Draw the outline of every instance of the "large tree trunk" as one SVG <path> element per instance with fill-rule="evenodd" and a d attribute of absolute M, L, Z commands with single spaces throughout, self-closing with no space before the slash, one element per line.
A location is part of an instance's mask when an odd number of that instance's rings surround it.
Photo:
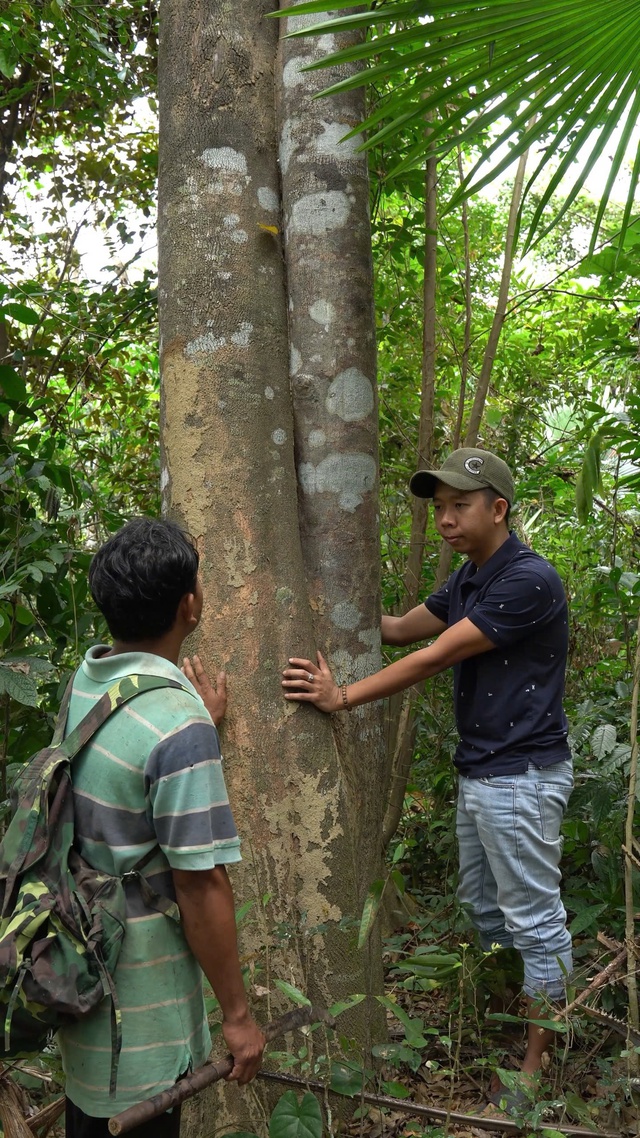
<path fill-rule="evenodd" d="M 323 284 L 307 294 L 303 275 L 294 296 L 287 298 L 279 221 L 280 194 L 274 112 L 274 70 L 279 26 L 263 17 L 274 7 L 269 0 L 211 5 L 208 0 L 164 0 L 160 48 L 160 305 L 164 505 L 199 539 L 206 604 L 198 647 L 209 664 L 222 664 L 229 673 L 230 710 L 222 733 L 229 791 L 243 843 L 244 863 L 233 879 L 238 901 L 254 901 L 251 919 L 241 931 L 244 952 L 262 968 L 259 984 L 272 989 L 274 977 L 290 979 L 323 1004 L 369 988 L 377 979 L 354 948 L 352 930 L 339 927 L 343 918 L 360 915 L 364 889 L 380 873 L 381 733 L 376 711 L 328 716 L 282 700 L 281 670 L 290 654 L 315 656 L 316 644 L 325 647 L 346 681 L 377 667 L 379 656 L 378 563 L 371 300 L 349 316 L 354 340 L 365 345 L 365 366 L 335 330 L 334 374 L 329 360 L 308 370 L 321 341 L 307 342 L 341 307 L 341 295 Z M 288 255 L 293 266 L 296 247 L 319 257 L 318 229 L 331 246 L 342 209 L 356 222 L 359 208 L 332 181 L 331 190 L 290 187 L 287 205 Z M 291 345 L 297 392 L 295 427 L 289 375 L 288 305 L 297 340 Z M 345 178 L 334 153 L 327 156 L 328 179 Z M 366 1043 L 367 1020 L 351 1023 Z M 369 389 L 366 415 L 362 415 L 365 376 Z M 349 369 L 362 370 L 362 378 L 351 385 Z M 362 237 L 352 263 L 362 265 Z"/>
<path fill-rule="evenodd" d="M 281 41 L 278 83 L 279 145 L 288 296 L 291 377 L 302 552 L 316 638 L 339 682 L 352 682 L 380 668 L 379 526 L 377 488 L 377 416 L 376 355 L 367 158 L 356 150 L 362 138 L 339 141 L 364 118 L 364 96 L 361 90 L 318 101 L 313 96 L 352 69 L 306 73 L 301 69 L 332 51 L 357 41 L 351 36 Z M 383 786 L 384 774 L 380 708 L 369 705 L 347 718 L 334 736 L 350 802 L 360 892 L 367 891 L 380 855 L 380 801 L 371 788 Z M 316 21 L 318 16 L 285 20 L 282 35 Z"/>

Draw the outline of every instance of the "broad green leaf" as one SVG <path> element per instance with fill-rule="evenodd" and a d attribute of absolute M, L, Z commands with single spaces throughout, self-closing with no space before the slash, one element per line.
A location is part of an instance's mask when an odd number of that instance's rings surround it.
<path fill-rule="evenodd" d="M 13 400 L 25 400 L 27 392 L 25 381 L 13 368 L 6 364 L 0 365 L 0 389 L 6 398 Z"/>
<path fill-rule="evenodd" d="M 605 723 L 597 726 L 591 737 L 591 749 L 593 754 L 596 759 L 602 759 L 612 752 L 616 744 L 617 737 L 616 728 L 611 724 Z"/>
<path fill-rule="evenodd" d="M 607 908 L 607 903 L 598 903 L 600 904 L 588 906 L 581 910 L 571 922 L 569 926 L 570 933 L 575 936 L 583 932 L 588 929 L 596 926 L 598 918 Z"/>
<path fill-rule="evenodd" d="M 15 302 L 4 302 L 0 316 L 8 316 L 26 325 L 34 325 L 38 323 L 40 319 L 39 313 L 33 309 L 21 303 Z"/>
<path fill-rule="evenodd" d="M 384 879 L 378 879 L 370 888 L 364 903 L 358 938 L 358 949 L 362 948 L 366 942 L 370 934 L 376 919 L 380 906 L 386 883 Z"/>
<path fill-rule="evenodd" d="M 269 1121 L 269 1138 L 322 1138 L 323 1123 L 320 1107 L 314 1095 L 308 1091 L 299 1102 L 293 1091 L 289 1090 L 284 1093 L 276 1105 Z"/>
<path fill-rule="evenodd" d="M 277 978 L 274 982 L 277 988 L 297 1004 L 305 1006 L 309 1006 L 311 1002 L 300 990 L 293 985 Z"/>
<path fill-rule="evenodd" d="M 13 669 L 0 662 L 0 693 L 7 694 L 18 703 L 36 708 L 38 704 L 38 693 L 36 685 L 31 677 Z"/>
<path fill-rule="evenodd" d="M 363 1070 L 355 1064 L 351 1064 L 344 1061 L 336 1061 L 331 1063 L 330 1088 L 336 1093 L 348 1096 L 359 1095 L 363 1088 Z"/>

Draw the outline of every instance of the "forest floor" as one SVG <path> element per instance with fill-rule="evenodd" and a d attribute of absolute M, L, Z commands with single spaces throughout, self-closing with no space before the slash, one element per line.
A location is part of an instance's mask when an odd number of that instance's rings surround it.
<path fill-rule="evenodd" d="M 451 996 L 440 990 L 426 993 L 402 993 L 400 1002 L 409 1015 L 429 1025 L 429 1046 L 422 1051 L 422 1063 L 415 1073 L 386 1072 L 387 1077 L 405 1085 L 411 1101 L 447 1113 L 499 1115 L 497 1109 L 489 1106 L 487 1095 L 492 1073 L 498 1069 L 517 1070 L 524 1054 L 525 1030 L 515 1023 L 486 1019 L 481 1023 L 473 1008 L 464 1009 L 461 1017 L 452 1007 Z M 564 1123 L 597 1133 L 605 1131 L 635 1138 L 640 1134 L 638 1106 L 625 1102 L 621 1089 L 627 1073 L 626 1061 L 619 1056 L 625 1041 L 600 1023 L 579 1024 L 568 1045 L 562 1035 L 544 1067 L 537 1106 L 533 1102 L 522 1117 L 522 1133 L 531 1134 L 534 1126 L 547 1138 L 561 1138 Z M 463 1138 L 503 1133 L 499 1127 L 489 1132 L 473 1124 L 409 1116 L 409 1100 L 403 1110 L 370 1106 L 348 1126 L 351 1138 L 415 1138 L 426 1133 L 435 1138 L 449 1134 Z M 404 1042 L 406 1032 L 390 1012 L 388 1026 L 391 1041 Z M 523 1013 L 517 997 L 508 1011 Z"/>

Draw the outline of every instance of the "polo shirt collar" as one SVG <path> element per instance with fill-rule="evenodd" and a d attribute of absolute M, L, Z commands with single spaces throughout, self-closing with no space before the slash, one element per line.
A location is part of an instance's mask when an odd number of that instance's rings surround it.
<path fill-rule="evenodd" d="M 183 686 L 198 695 L 190 682 L 174 664 L 164 658 L 150 653 L 138 652 L 122 653 L 112 657 L 103 655 L 109 646 L 105 645 L 95 645 L 87 651 L 82 666 L 83 672 L 93 681 L 102 684 L 111 684 L 131 674 L 153 675 L 178 681 Z"/>
<path fill-rule="evenodd" d="M 464 584 L 471 585 L 475 588 L 480 588 L 515 557 L 518 553 L 524 547 L 517 537 L 514 531 L 510 531 L 508 538 L 485 563 L 467 578 Z"/>

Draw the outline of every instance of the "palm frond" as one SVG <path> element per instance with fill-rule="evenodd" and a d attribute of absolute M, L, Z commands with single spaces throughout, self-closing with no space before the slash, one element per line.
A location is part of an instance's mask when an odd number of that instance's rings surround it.
<path fill-rule="evenodd" d="M 367 132 L 364 149 L 383 143 L 394 146 L 399 157 L 390 177 L 425 162 L 427 132 L 409 142 L 407 128 L 430 112 L 436 112 L 428 142 L 442 156 L 458 145 L 480 144 L 480 157 L 453 199 L 450 208 L 494 179 L 527 150 L 541 151 L 539 161 L 528 182 L 524 198 L 544 175 L 547 181 L 529 225 L 525 247 L 555 226 L 583 188 L 592 168 L 611 143 L 615 144 L 610 169 L 597 212 L 591 241 L 594 248 L 609 203 L 626 161 L 634 160 L 620 235 L 621 246 L 634 214 L 635 195 L 640 177 L 640 149 L 637 136 L 640 126 L 640 0 L 480 0 L 382 0 L 365 10 L 354 0 L 316 0 L 277 12 L 281 17 L 321 14 L 326 18 L 290 33 L 297 36 L 358 29 L 370 32 L 367 41 L 331 55 L 315 67 L 362 60 L 366 65 L 347 79 L 328 88 L 323 94 L 384 81 L 388 91 L 358 130 Z M 572 187 L 548 222 L 546 211 L 563 178 L 578 165 Z M 507 156 L 492 164 L 496 152 L 507 146 Z M 329 13 L 338 11 L 340 16 L 327 19 Z"/>

